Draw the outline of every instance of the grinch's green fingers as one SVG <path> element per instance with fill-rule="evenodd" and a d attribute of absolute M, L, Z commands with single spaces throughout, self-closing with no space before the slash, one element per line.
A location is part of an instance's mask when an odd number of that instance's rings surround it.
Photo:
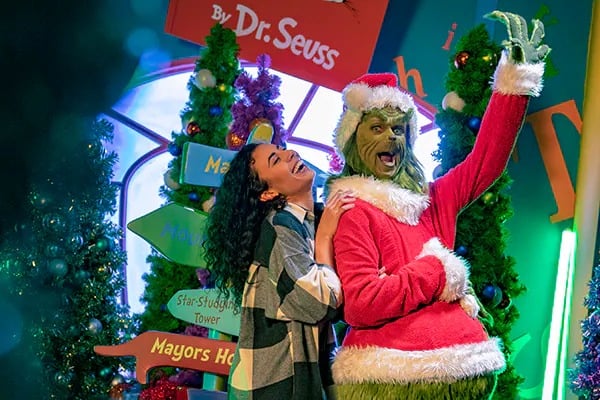
<path fill-rule="evenodd" d="M 519 15 L 507 12 L 495 11 L 485 15 L 486 18 L 498 21 L 502 23 L 507 27 L 508 35 L 508 40 L 503 41 L 502 45 L 508 49 L 510 58 L 517 62 L 535 63 L 544 59 L 551 49 L 546 45 L 540 45 L 544 36 L 544 26 L 542 22 L 538 20 L 532 20 L 533 28 L 531 39 L 529 39 L 528 34 L 526 21 Z"/>
<path fill-rule="evenodd" d="M 509 40 L 512 40 L 514 38 L 521 38 L 519 39 L 527 38 L 527 25 L 525 20 L 519 15 L 507 12 L 503 12 L 496 10 L 487 14 L 483 17 L 503 23 L 507 27 L 508 31 Z"/>
<path fill-rule="evenodd" d="M 486 18 L 500 22 L 506 26 L 508 35 L 508 40 L 503 41 L 502 45 L 509 50 L 509 55 L 511 59 L 518 62 L 524 62 L 523 47 L 524 43 L 522 42 L 527 40 L 527 25 L 523 18 L 518 15 L 512 13 L 495 10 L 495 11 L 485 15 Z"/>
<path fill-rule="evenodd" d="M 534 19 L 533 21 L 532 19 L 533 27 L 533 28 L 530 41 L 533 46 L 539 46 L 541 43 L 545 35 L 544 26 L 542 22 L 540 20 Z"/>
<path fill-rule="evenodd" d="M 542 60 L 546 58 L 550 50 L 549 46 L 544 44 L 540 45 L 545 35 L 544 26 L 540 20 L 536 19 L 532 20 L 533 28 L 530 42 L 535 49 L 536 47 L 536 56 L 538 60 Z"/>

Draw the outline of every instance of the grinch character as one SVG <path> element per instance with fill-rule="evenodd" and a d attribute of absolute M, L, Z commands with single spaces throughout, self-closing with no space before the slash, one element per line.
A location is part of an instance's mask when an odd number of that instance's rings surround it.
<path fill-rule="evenodd" d="M 399 89 L 394 74 L 367 74 L 349 84 L 343 91 L 344 110 L 335 132 L 336 149 L 345 162 L 342 172 L 328 180 L 327 193 L 351 189 L 357 196 L 355 206 L 341 217 L 334 241 L 336 268 L 341 279 L 345 302 L 344 317 L 350 328 L 333 362 L 333 374 L 339 399 L 487 399 L 493 394 L 497 376 L 506 366 L 499 339 L 489 337 L 478 318 L 479 307 L 469 288 L 469 268 L 466 261 L 453 252 L 457 217 L 461 210 L 481 195 L 501 174 L 505 168 L 523 122 L 530 97 L 540 95 L 545 57 L 551 49 L 540 43 L 544 35 L 542 22 L 534 19 L 532 35 L 528 37 L 526 22 L 519 15 L 495 11 L 486 16 L 506 24 L 509 37 L 503 44 L 505 49 L 492 79 L 493 92 L 472 151 L 465 160 L 443 176 L 428 184 L 412 149 L 418 131 L 416 109 L 412 97 Z"/>

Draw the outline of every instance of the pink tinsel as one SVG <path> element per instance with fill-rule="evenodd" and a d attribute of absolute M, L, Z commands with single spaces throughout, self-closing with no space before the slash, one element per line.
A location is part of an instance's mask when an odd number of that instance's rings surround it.
<path fill-rule="evenodd" d="M 329 169 L 331 173 L 336 173 L 336 174 L 341 172 L 344 166 L 344 160 L 334 151 L 332 151 L 327 157 L 329 161 Z"/>
<path fill-rule="evenodd" d="M 175 400 L 176 396 L 177 387 L 178 385 L 176 383 L 172 382 L 166 377 L 162 377 L 146 388 L 140 393 L 139 400 Z"/>

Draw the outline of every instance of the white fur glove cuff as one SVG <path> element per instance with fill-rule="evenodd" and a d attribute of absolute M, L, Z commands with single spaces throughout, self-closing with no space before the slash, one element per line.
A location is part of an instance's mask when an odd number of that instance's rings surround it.
<path fill-rule="evenodd" d="M 479 304 L 478 304 L 477 300 L 474 295 L 468 294 L 459 300 L 460 305 L 463 310 L 472 318 L 476 318 L 480 310 Z"/>
<path fill-rule="evenodd" d="M 429 255 L 434 256 L 440 260 L 446 273 L 446 284 L 440 297 L 441 301 L 452 302 L 465 296 L 467 291 L 468 271 L 468 265 L 467 261 L 456 255 L 449 249 L 442 245 L 438 238 L 434 237 L 424 244 L 422 251 L 417 258 L 418 259 Z"/>

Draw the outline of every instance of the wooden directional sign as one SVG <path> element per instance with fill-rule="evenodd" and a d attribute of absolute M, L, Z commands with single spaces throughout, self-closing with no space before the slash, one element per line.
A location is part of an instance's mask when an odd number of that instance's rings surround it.
<path fill-rule="evenodd" d="M 227 298 L 222 295 L 219 290 L 215 288 L 203 289 L 179 290 L 167 303 L 167 308 L 172 315 L 178 319 L 231 335 L 238 336 L 240 327 L 240 308 L 235 302 L 232 297 Z"/>
<path fill-rule="evenodd" d="M 146 331 L 128 342 L 113 346 L 94 346 L 94 351 L 98 354 L 106 356 L 134 356 L 136 360 L 136 379 L 143 384 L 147 384 L 147 373 L 151 368 L 161 366 L 170 366 L 195 370 L 227 376 L 231 367 L 236 345 L 234 342 L 184 335 L 153 331 Z"/>
<path fill-rule="evenodd" d="M 222 177 L 228 170 L 231 161 L 235 155 L 236 151 L 222 149 L 191 142 L 187 142 L 183 144 L 182 155 L 182 164 L 179 179 L 179 183 L 203 186 L 218 187 L 221 185 Z M 261 125 L 256 127 L 252 132 L 253 137 L 251 139 L 256 143 L 266 140 L 267 136 L 270 134 L 268 129 Z M 323 187 L 326 175 L 322 170 L 305 160 L 304 161 L 307 165 L 315 171 L 315 180 L 314 184 L 318 187 Z"/>
<path fill-rule="evenodd" d="M 182 149 L 181 170 L 179 179 L 180 183 L 202 186 L 219 187 L 221 184 L 222 177 L 229 168 L 230 162 L 236 153 L 235 151 L 208 146 L 192 142 L 185 142 Z"/>
<path fill-rule="evenodd" d="M 127 227 L 149 243 L 164 256 L 177 263 L 202 268 L 206 266 L 204 258 L 202 245 L 205 239 L 205 225 L 208 214 L 204 212 L 179 205 L 175 203 L 171 203 L 128 223 Z"/>

